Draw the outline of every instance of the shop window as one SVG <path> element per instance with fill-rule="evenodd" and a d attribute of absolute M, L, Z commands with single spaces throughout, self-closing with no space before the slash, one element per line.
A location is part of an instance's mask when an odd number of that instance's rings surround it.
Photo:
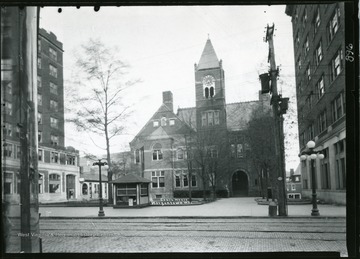
<path fill-rule="evenodd" d="M 50 174 L 49 177 L 49 193 L 60 193 L 60 175 L 56 174 Z"/>
<path fill-rule="evenodd" d="M 88 185 L 85 183 L 83 183 L 82 188 L 82 195 L 87 195 L 88 193 Z"/>

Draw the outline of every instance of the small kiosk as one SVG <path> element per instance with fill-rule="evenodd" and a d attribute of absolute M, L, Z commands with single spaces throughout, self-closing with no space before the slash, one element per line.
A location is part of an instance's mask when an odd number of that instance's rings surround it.
<path fill-rule="evenodd" d="M 113 208 L 134 207 L 141 207 L 150 205 L 149 194 L 149 184 L 151 181 L 145 178 L 139 176 L 135 174 L 130 173 L 112 181 L 113 187 Z"/>

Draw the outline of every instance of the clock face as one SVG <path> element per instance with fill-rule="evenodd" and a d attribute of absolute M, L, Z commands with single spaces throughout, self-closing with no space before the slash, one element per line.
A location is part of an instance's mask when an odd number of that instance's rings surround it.
<path fill-rule="evenodd" d="M 214 81 L 215 81 L 213 76 L 209 75 L 208 75 L 204 77 L 203 80 L 203 85 L 206 86 L 214 86 Z"/>

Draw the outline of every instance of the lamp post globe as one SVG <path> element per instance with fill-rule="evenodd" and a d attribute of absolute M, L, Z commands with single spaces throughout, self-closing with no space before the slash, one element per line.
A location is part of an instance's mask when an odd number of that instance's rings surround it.
<path fill-rule="evenodd" d="M 310 141 L 307 143 L 307 147 L 310 149 L 313 149 L 315 146 L 315 142 L 314 141 Z"/>

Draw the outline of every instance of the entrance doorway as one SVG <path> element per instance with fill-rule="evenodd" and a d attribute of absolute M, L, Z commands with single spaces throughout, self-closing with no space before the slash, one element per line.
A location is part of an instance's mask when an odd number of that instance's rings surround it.
<path fill-rule="evenodd" d="M 248 178 L 246 173 L 242 171 L 237 171 L 233 174 L 232 179 L 232 193 L 233 197 L 243 197 L 248 196 Z"/>
<path fill-rule="evenodd" d="M 75 197 L 75 175 L 67 175 L 66 178 L 66 187 L 67 199 L 74 199 Z"/>

